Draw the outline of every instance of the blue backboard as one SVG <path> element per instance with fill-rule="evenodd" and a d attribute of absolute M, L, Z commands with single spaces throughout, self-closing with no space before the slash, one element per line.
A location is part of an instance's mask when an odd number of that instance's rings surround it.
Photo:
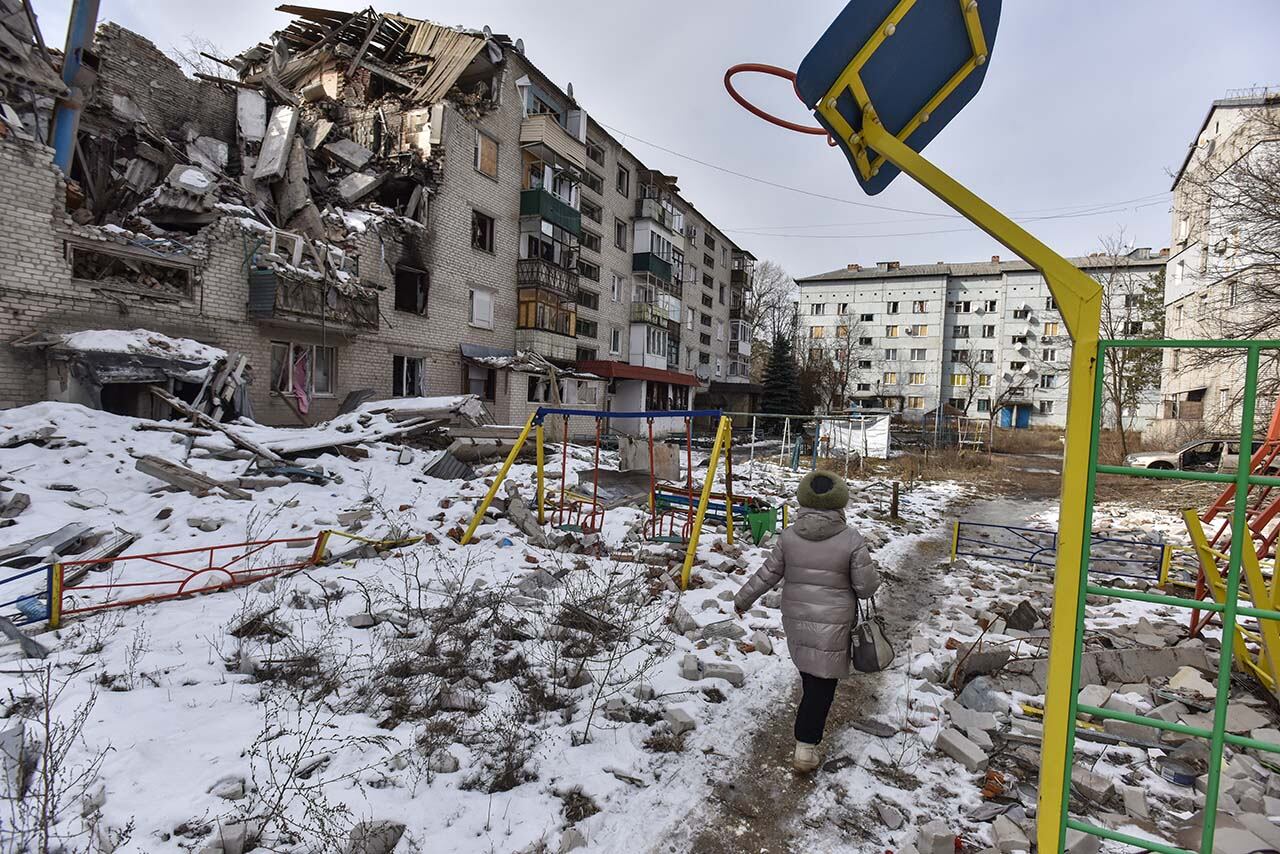
<path fill-rule="evenodd" d="M 848 131 L 860 132 L 866 106 L 872 108 L 884 127 L 917 152 L 923 149 L 976 94 L 985 76 L 1001 12 L 1001 0 L 851 0 L 802 62 L 797 72 L 796 91 L 848 156 L 861 187 L 871 196 L 883 190 L 900 170 L 861 146 L 849 144 Z M 834 97 L 834 110 L 822 102 Z"/>

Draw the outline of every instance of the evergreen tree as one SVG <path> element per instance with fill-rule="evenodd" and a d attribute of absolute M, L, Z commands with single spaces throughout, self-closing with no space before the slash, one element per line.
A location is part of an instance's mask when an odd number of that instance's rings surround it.
<path fill-rule="evenodd" d="M 778 334 L 774 337 L 763 379 L 763 386 L 760 409 L 762 413 L 797 414 L 799 403 L 797 380 L 798 373 L 790 341 L 785 335 Z M 782 421 L 778 421 L 769 425 L 771 429 L 781 430 Z"/>

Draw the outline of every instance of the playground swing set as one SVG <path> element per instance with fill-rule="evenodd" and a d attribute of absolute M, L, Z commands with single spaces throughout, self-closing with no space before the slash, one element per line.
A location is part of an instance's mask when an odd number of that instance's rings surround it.
<path fill-rule="evenodd" d="M 602 531 L 606 509 L 600 490 L 600 459 L 606 422 L 616 419 L 646 420 L 649 464 L 648 515 L 643 530 L 646 541 L 687 546 L 681 576 L 682 589 L 687 588 L 704 522 L 709 521 L 725 524 L 727 543 L 733 544 L 736 526 L 742 524 L 757 544 L 768 533 L 776 530 L 779 520 L 786 523 L 786 508 L 771 507 L 763 499 L 735 494 L 733 486 L 732 421 L 720 410 L 670 410 L 626 412 L 540 407 L 530 416 L 459 542 L 464 545 L 470 543 L 504 480 L 532 433 L 534 437 L 536 465 L 536 511 L 539 524 L 550 524 L 557 530 L 580 534 L 594 534 Z M 683 419 L 686 457 L 684 484 L 659 481 L 656 471 L 654 422 L 659 419 Z M 572 490 L 568 487 L 569 418 L 577 416 L 594 419 L 594 438 L 591 495 Z M 558 493 L 548 496 L 546 488 L 546 446 L 544 429 L 547 417 L 560 416 L 566 441 L 560 447 L 560 481 Z M 695 487 L 693 472 L 693 419 L 714 419 L 716 427 L 707 470 L 700 488 Z M 714 492 L 713 485 L 721 463 L 724 467 L 725 492 Z"/>
<path fill-rule="evenodd" d="M 1233 667 L 1280 682 L 1280 580 L 1273 571 L 1269 586 L 1261 567 L 1261 547 L 1269 538 L 1265 521 L 1280 512 L 1270 494 L 1280 483 L 1270 467 L 1280 448 L 1269 443 L 1248 462 L 1242 453 L 1235 473 L 1164 471 L 1104 465 L 1099 460 L 1106 351 L 1121 348 L 1235 349 L 1245 360 L 1240 445 L 1251 448 L 1260 350 L 1280 350 L 1280 341 L 1101 340 L 1102 286 L 919 153 L 975 97 L 987 73 L 1003 0 L 850 0 L 795 71 L 754 63 L 736 65 L 726 72 L 724 83 L 731 97 L 756 116 L 785 129 L 824 137 L 845 155 L 860 186 L 871 196 L 883 191 L 900 172 L 907 175 L 1043 274 L 1072 341 L 1058 531 L 1053 549 L 1054 593 L 1035 839 L 1041 852 L 1066 851 L 1069 834 L 1090 836 L 1164 854 L 1191 854 L 1184 848 L 1102 827 L 1073 814 L 1069 798 L 1080 714 L 1098 721 L 1117 720 L 1207 741 L 1208 760 L 1197 852 L 1214 852 L 1225 746 L 1280 755 L 1280 744 L 1227 732 L 1227 711 Z M 1220 620 L 1225 642 L 1219 658 L 1211 726 L 1201 728 L 1079 703 L 1087 600 L 1095 597 L 1136 601 L 1211 613 Z M 1097 474 L 1224 483 L 1229 487 L 1204 521 L 1190 510 L 1185 517 L 1202 567 L 1204 599 L 1192 599 L 1090 583 L 1094 497 Z M 776 117 L 753 105 L 734 88 L 733 77 L 748 71 L 786 79 L 820 126 L 806 126 Z M 1223 522 L 1211 545 L 1201 527 L 1221 515 Z M 1255 621 L 1252 637 L 1240 634 L 1240 618 Z M 1242 583 L 1251 601 L 1241 602 Z"/>

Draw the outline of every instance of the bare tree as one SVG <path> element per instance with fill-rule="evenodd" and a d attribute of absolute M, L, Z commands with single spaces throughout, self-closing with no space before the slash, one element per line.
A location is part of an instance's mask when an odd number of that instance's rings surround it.
<path fill-rule="evenodd" d="M 847 410 L 850 391 L 858 376 L 859 362 L 870 361 L 873 347 L 872 340 L 857 320 L 857 314 L 848 310 L 837 316 L 834 326 L 823 328 L 822 336 L 805 341 L 799 355 L 801 374 L 801 396 L 828 411 Z"/>
<path fill-rule="evenodd" d="M 1102 241 L 1109 264 L 1101 274 L 1095 274 L 1103 288 L 1101 334 L 1104 339 L 1160 339 L 1164 333 L 1164 271 L 1154 274 L 1136 271 L 1132 266 L 1123 232 Z M 1104 406 L 1110 409 L 1113 422 L 1119 436 L 1121 457 L 1128 453 L 1129 434 L 1143 395 L 1159 387 L 1162 356 L 1160 349 L 1108 347 L 1104 359 Z"/>
<path fill-rule="evenodd" d="M 953 378 L 953 389 L 958 387 L 964 389 L 964 396 L 956 399 L 962 402 L 960 408 L 967 417 L 970 413 L 980 390 L 989 389 L 995 369 L 993 350 L 976 349 L 970 346 L 962 347 L 953 346 L 949 368 Z M 960 378 L 964 378 L 962 383 L 955 382 Z"/>
<path fill-rule="evenodd" d="M 762 344 L 761 350 L 767 350 L 777 335 L 789 335 L 793 329 L 794 307 L 797 300 L 798 290 L 794 280 L 780 264 L 771 260 L 766 260 L 756 265 L 752 287 L 747 293 L 746 315 L 752 326 L 755 341 Z"/>

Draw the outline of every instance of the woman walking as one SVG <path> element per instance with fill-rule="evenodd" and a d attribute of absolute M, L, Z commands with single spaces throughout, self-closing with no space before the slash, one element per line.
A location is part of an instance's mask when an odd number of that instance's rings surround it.
<path fill-rule="evenodd" d="M 818 749 L 839 678 L 850 676 L 850 636 L 859 598 L 869 600 L 879 586 L 879 577 L 863 536 L 844 521 L 849 489 L 842 477 L 819 469 L 803 477 L 796 496 L 800 505 L 794 524 L 784 530 L 765 564 L 738 592 L 733 603 L 740 613 L 747 611 L 758 598 L 785 579 L 782 597 L 783 626 L 794 663 L 800 671 L 803 691 L 795 722 L 796 747 L 792 766 L 799 772 L 810 773 L 822 762 Z"/>

